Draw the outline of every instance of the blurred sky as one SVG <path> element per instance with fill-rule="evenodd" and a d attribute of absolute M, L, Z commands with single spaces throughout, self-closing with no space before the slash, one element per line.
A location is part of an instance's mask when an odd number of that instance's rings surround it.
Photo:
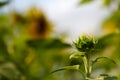
<path fill-rule="evenodd" d="M 101 0 L 97 0 L 94 2 L 84 5 L 82 5 L 78 6 L 78 4 L 79 0 L 12 0 L 11 4 L 10 4 L 8 9 L 8 7 L 4 8 L 4 11 L 10 9 L 8 10 L 20 10 L 21 12 L 26 10 L 32 6 L 36 6 L 43 10 L 48 18 L 49 18 L 49 20 L 53 22 L 55 26 L 55 30 L 58 32 L 66 32 L 70 35 L 70 39 L 73 40 L 73 38 L 77 38 L 81 33 L 85 33 L 96 34 L 94 35 L 99 34 L 99 29 L 102 22 L 108 15 L 109 17 L 110 12 L 111 11 L 106 8 L 104 8 L 103 9 Z"/>

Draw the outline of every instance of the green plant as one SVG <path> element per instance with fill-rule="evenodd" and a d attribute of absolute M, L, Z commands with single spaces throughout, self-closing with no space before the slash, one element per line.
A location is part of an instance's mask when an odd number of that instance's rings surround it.
<path fill-rule="evenodd" d="M 82 66 L 78 64 L 78 65 L 67 66 L 54 71 L 52 73 L 63 70 L 75 70 L 80 71 L 80 72 L 82 75 L 84 79 L 85 80 L 117 80 L 117 77 L 111 76 L 106 75 L 108 74 L 102 74 L 98 77 L 92 78 L 91 76 L 94 64 L 104 59 L 104 60 L 108 60 L 114 63 L 115 63 L 114 61 L 106 57 L 99 57 L 95 59 L 96 60 L 91 59 L 91 56 L 95 55 L 92 53 L 96 52 L 99 45 L 98 44 L 98 40 L 91 36 L 87 35 L 83 35 L 79 37 L 78 40 L 77 40 L 74 42 L 73 42 L 75 49 L 77 49 L 78 52 L 76 53 L 72 53 L 74 54 L 70 55 L 70 59 L 75 58 L 81 58 L 83 62 L 84 66 L 84 71 L 81 71 L 80 66 Z"/>

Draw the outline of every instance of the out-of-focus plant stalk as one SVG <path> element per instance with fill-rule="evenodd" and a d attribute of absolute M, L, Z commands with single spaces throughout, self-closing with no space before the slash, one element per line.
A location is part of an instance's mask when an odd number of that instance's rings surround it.
<path fill-rule="evenodd" d="M 88 54 L 87 54 L 83 57 L 83 61 L 86 73 L 86 80 L 88 80 L 90 77 L 92 69 L 92 65 L 89 63 L 91 63 L 90 59 L 90 55 Z"/>

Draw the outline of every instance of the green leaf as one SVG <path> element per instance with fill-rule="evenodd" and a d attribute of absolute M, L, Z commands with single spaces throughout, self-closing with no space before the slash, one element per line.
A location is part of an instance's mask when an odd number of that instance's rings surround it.
<path fill-rule="evenodd" d="M 119 23 L 120 23 L 120 11 L 119 10 L 118 11 L 114 11 L 110 16 L 108 16 L 109 17 L 104 20 L 104 22 L 102 26 L 103 27 L 103 29 L 107 27 L 108 30 L 110 27 L 109 26 L 113 25 L 113 28 L 116 28 L 116 29 L 119 28 L 120 26 L 119 26 Z M 107 25 L 107 24 L 112 23 L 113 24 Z M 107 26 L 106 25 L 107 25 Z"/>
<path fill-rule="evenodd" d="M 4 80 L 18 80 L 19 76 L 21 75 L 17 68 L 16 67 L 12 62 L 7 62 L 5 63 L 1 63 L 0 66 L 0 76 L 3 77 L 8 78 L 6 79 Z"/>
<path fill-rule="evenodd" d="M 79 3 L 80 4 L 84 4 L 89 3 L 95 0 L 81 0 Z"/>
<path fill-rule="evenodd" d="M 9 60 L 9 55 L 7 49 L 7 47 L 5 43 L 1 38 L 0 40 L 0 63 L 1 61 L 5 61 Z"/>
<path fill-rule="evenodd" d="M 107 76 L 109 75 L 107 74 L 100 74 L 100 76 L 108 77 Z"/>
<path fill-rule="evenodd" d="M 113 0 L 104 0 L 103 3 L 104 6 L 109 7 Z"/>
<path fill-rule="evenodd" d="M 59 49 L 70 48 L 71 46 L 69 44 L 65 43 L 58 39 L 49 39 L 45 40 L 47 39 L 44 39 L 40 40 L 31 40 L 27 41 L 28 46 L 32 47 L 36 49 L 43 49 L 41 50 L 46 49 L 44 50 L 49 49 Z"/>
<path fill-rule="evenodd" d="M 104 80 L 118 80 L 117 77 L 113 77 L 115 76 L 111 77 L 107 76 L 109 77 L 104 78 Z"/>
<path fill-rule="evenodd" d="M 2 0 L 4 1 L 0 1 L 0 7 L 2 7 L 10 2 L 7 0 Z"/>
<path fill-rule="evenodd" d="M 105 57 L 99 57 L 95 59 L 92 64 L 96 64 L 95 63 L 100 61 L 103 60 L 108 60 L 115 64 L 116 64 L 115 61 L 109 58 Z"/>
<path fill-rule="evenodd" d="M 117 38 L 117 33 L 112 33 L 101 37 L 98 39 L 98 43 L 95 47 L 95 49 L 99 49 L 99 51 L 101 51 L 105 49 L 107 47 L 111 45 L 115 45 L 118 44 L 116 40 Z"/>
<path fill-rule="evenodd" d="M 107 74 L 100 74 L 100 76 L 94 80 L 118 80 L 116 76 L 110 76 Z"/>
<path fill-rule="evenodd" d="M 63 67 L 54 71 L 50 72 L 53 73 L 64 70 L 79 70 L 80 65 L 72 65 L 74 66 L 69 66 Z"/>
<path fill-rule="evenodd" d="M 75 52 L 77 53 L 73 53 L 72 56 L 71 54 L 69 58 L 71 59 L 74 58 L 79 58 L 84 56 L 86 54 L 82 52 Z"/>

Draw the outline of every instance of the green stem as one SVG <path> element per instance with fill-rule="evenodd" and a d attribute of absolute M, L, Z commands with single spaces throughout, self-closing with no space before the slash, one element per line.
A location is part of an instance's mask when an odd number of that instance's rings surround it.
<path fill-rule="evenodd" d="M 87 74 L 88 79 L 90 76 L 90 58 L 89 54 L 86 55 L 87 61 L 87 71 L 88 69 Z"/>
<path fill-rule="evenodd" d="M 89 78 L 90 78 L 91 71 L 92 69 L 92 65 L 90 63 L 90 55 L 89 54 L 85 54 L 85 56 L 83 58 L 84 65 L 86 74 L 86 79 Z"/>
<path fill-rule="evenodd" d="M 87 58 L 88 57 L 84 56 L 83 59 L 85 70 L 86 73 L 88 73 L 88 69 L 87 66 L 88 68 Z"/>

